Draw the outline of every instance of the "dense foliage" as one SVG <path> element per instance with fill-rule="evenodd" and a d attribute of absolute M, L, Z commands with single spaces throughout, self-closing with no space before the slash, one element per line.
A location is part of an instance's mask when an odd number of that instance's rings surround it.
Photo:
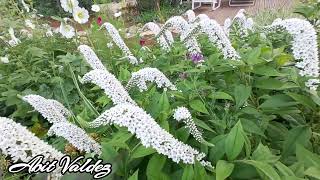
<path fill-rule="evenodd" d="M 233 24 L 230 28 L 229 38 L 232 45 L 241 57 L 239 61 L 226 59 L 219 48 L 211 44 L 207 36 L 200 34 L 198 40 L 203 56 L 203 63 L 189 56 L 189 50 L 176 37 L 170 52 L 164 52 L 154 39 L 139 39 L 138 35 L 124 41 L 138 60 L 143 60 L 143 64 L 133 65 L 123 58 L 123 52 L 114 45 L 108 33 L 99 29 L 98 23 L 93 22 L 92 27 L 87 29 L 85 35 L 78 38 L 66 39 L 57 34 L 47 37 L 34 34 L 33 38 L 21 38 L 21 43 L 11 48 L 5 43 L 1 44 L 0 56 L 8 56 L 9 63 L 0 63 L 0 117 L 9 117 L 26 127 L 38 137 L 47 142 L 58 150 L 74 157 L 83 153 L 88 157 L 99 157 L 93 153 L 88 153 L 78 150 L 65 139 L 57 136 L 48 136 L 47 132 L 51 124 L 21 98 L 26 95 L 35 94 L 61 102 L 72 114 L 68 120 L 83 129 L 102 146 L 100 158 L 113 164 L 113 172 L 110 178 L 119 179 L 228 179 L 320 179 L 320 103 L 319 90 L 311 90 L 305 85 L 306 77 L 300 76 L 292 50 L 292 36 L 284 30 L 266 32 L 264 28 L 258 26 L 243 35 L 238 24 Z M 181 141 L 206 154 L 206 158 L 215 168 L 204 167 L 199 163 L 192 164 L 176 163 L 152 149 L 144 147 L 139 140 L 125 128 L 117 124 L 90 128 L 88 124 L 105 112 L 117 104 L 98 87 L 92 84 L 83 83 L 82 77 L 91 70 L 78 48 L 82 44 L 88 44 L 101 60 L 105 68 L 117 78 L 124 87 L 135 73 L 145 67 L 157 68 L 174 84 L 177 90 L 159 88 L 153 83 L 149 83 L 145 92 L 134 86 L 127 91 L 137 105 L 147 112 L 165 130 Z M 192 118 L 201 133 L 204 140 L 199 142 L 194 138 L 185 124 L 176 120 L 174 115 L 175 109 L 182 106 L 190 110 Z M 11 162 L 10 157 L 1 156 L 0 167 L 5 173 L 4 178 L 17 178 L 17 176 L 7 172 L 7 167 Z M 120 29 L 125 28 L 119 19 L 116 27 Z M 313 23 L 314 15 L 306 14 L 307 18 Z M 80 175 L 68 175 L 64 178 L 79 178 Z M 27 179 L 29 175 L 18 174 Z M 121 37 L 125 36 L 124 32 L 120 32 Z M 40 174 L 34 178 L 41 178 Z M 314 14 L 320 13 L 317 9 Z"/>

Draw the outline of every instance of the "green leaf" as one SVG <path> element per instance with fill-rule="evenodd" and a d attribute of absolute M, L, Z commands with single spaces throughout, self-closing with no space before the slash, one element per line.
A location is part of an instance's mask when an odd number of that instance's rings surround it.
<path fill-rule="evenodd" d="M 272 154 L 268 147 L 263 145 L 263 144 L 260 143 L 257 148 L 253 153 L 252 155 L 252 159 L 257 161 L 269 163 L 274 163 L 278 161 L 279 159 L 280 158 Z"/>
<path fill-rule="evenodd" d="M 230 176 L 234 168 L 234 164 L 232 163 L 228 163 L 228 162 L 223 160 L 219 160 L 216 166 L 216 180 L 223 180 L 227 178 L 229 176 Z"/>
<path fill-rule="evenodd" d="M 320 159 L 319 155 L 313 153 L 304 148 L 302 145 L 298 144 L 297 143 L 296 150 L 296 155 L 299 162 L 303 162 L 306 167 L 310 167 L 314 166 L 320 169 Z"/>
<path fill-rule="evenodd" d="M 286 94 L 290 96 L 293 99 L 299 103 L 313 110 L 315 110 L 316 107 L 314 103 L 310 97 L 294 93 L 287 92 Z"/>
<path fill-rule="evenodd" d="M 292 97 L 291 99 L 289 96 L 281 94 L 278 95 L 272 96 L 270 97 L 259 106 L 259 108 L 266 109 L 276 109 L 286 107 L 293 106 L 299 103 L 292 101 Z"/>
<path fill-rule="evenodd" d="M 259 57 L 261 54 L 261 47 L 257 47 L 255 48 L 249 52 L 249 53 L 244 59 L 245 62 L 250 65 L 258 64 L 264 62 L 263 60 L 259 59 Z"/>
<path fill-rule="evenodd" d="M 204 104 L 203 104 L 201 100 L 195 99 L 197 100 L 192 100 L 189 104 L 191 108 L 199 112 L 206 113 L 204 114 L 209 114 L 209 113 L 206 108 Z"/>
<path fill-rule="evenodd" d="M 287 176 L 291 177 L 295 177 L 295 175 L 293 171 L 289 168 L 283 164 L 279 161 L 274 164 L 275 166 L 282 175 L 286 177 Z"/>
<path fill-rule="evenodd" d="M 138 171 L 140 170 L 136 170 L 134 174 L 127 179 L 129 180 L 138 180 Z"/>
<path fill-rule="evenodd" d="M 320 168 L 312 167 L 311 167 L 307 169 L 304 173 L 309 176 L 320 180 Z"/>
<path fill-rule="evenodd" d="M 258 161 L 250 160 L 243 160 L 242 162 L 249 164 L 253 166 L 257 169 L 259 170 L 271 180 L 281 180 L 280 176 L 278 175 L 276 171 L 272 166 L 267 163 Z"/>
<path fill-rule="evenodd" d="M 234 101 L 233 97 L 230 95 L 224 92 L 214 92 L 208 96 L 209 98 L 214 99 L 222 99 Z"/>
<path fill-rule="evenodd" d="M 149 161 L 146 172 L 148 179 L 165 179 L 160 177 L 162 177 L 165 176 L 163 172 L 161 172 L 162 169 L 166 161 L 166 157 L 159 154 L 154 154 L 150 160 Z"/>
<path fill-rule="evenodd" d="M 288 132 L 284 142 L 283 145 L 282 157 L 288 157 L 291 153 L 295 152 L 296 144 L 306 145 L 309 141 L 311 137 L 311 131 L 310 127 L 306 126 L 299 126 L 292 129 Z"/>
<path fill-rule="evenodd" d="M 225 141 L 225 151 L 227 156 L 229 160 L 234 160 L 240 153 L 241 152 L 244 145 L 245 140 L 243 136 L 243 132 L 244 134 L 240 120 L 231 130 L 227 136 L 226 140 Z"/>
<path fill-rule="evenodd" d="M 251 92 L 251 88 L 250 86 L 246 86 L 241 84 L 237 86 L 236 85 L 234 92 L 235 99 L 236 103 L 236 108 L 238 109 L 244 105 L 244 104 L 250 96 Z"/>
<path fill-rule="evenodd" d="M 209 126 L 204 122 L 196 118 L 193 119 L 197 127 L 198 126 L 202 128 L 215 133 L 215 131 Z"/>
<path fill-rule="evenodd" d="M 194 173 L 193 166 L 191 165 L 186 165 L 183 172 L 181 180 L 194 180 Z"/>
<path fill-rule="evenodd" d="M 253 73 L 255 74 L 267 76 L 276 76 L 281 77 L 279 76 L 283 76 L 285 75 L 279 72 L 274 68 L 269 65 L 270 66 L 264 65 L 262 66 L 258 66 L 254 68 Z"/>
<path fill-rule="evenodd" d="M 262 89 L 277 90 L 281 90 L 295 88 L 300 87 L 294 83 L 290 82 L 283 82 L 279 80 L 272 78 L 268 78 L 270 79 L 257 79 L 254 84 L 254 87 Z"/>
<path fill-rule="evenodd" d="M 241 121 L 241 125 L 242 123 L 243 129 L 247 132 L 248 132 L 260 135 L 261 136 L 265 137 L 264 133 L 258 125 L 252 120 L 246 119 L 240 119 Z"/>
<path fill-rule="evenodd" d="M 156 152 L 157 151 L 151 148 L 147 148 L 142 145 L 141 145 L 133 151 L 131 155 L 131 157 L 132 159 L 139 158 L 147 156 Z"/>

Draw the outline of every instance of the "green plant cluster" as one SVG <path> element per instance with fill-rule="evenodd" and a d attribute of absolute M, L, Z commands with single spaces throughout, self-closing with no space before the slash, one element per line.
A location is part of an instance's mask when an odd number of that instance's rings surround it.
<path fill-rule="evenodd" d="M 12 118 L 27 127 L 39 137 L 47 141 L 57 149 L 73 156 L 84 154 L 72 148 L 61 138 L 46 136 L 50 124 L 27 104 L 21 100 L 21 95 L 36 94 L 56 100 L 62 103 L 75 114 L 75 123 L 83 128 L 102 145 L 102 159 L 113 164 L 113 172 L 109 179 L 169 179 L 197 180 L 214 179 L 268 179 L 277 180 L 320 179 L 320 102 L 319 91 L 311 91 L 304 86 L 305 79 L 299 76 L 291 50 L 291 38 L 285 33 L 271 33 L 264 37 L 258 32 L 251 32 L 247 38 L 239 38 L 236 34 L 230 37 L 233 45 L 242 57 L 240 61 L 225 60 L 217 48 L 211 45 L 205 36 L 199 38 L 205 61 L 201 66 L 197 66 L 186 56 L 187 50 L 179 41 L 174 44 L 171 52 L 165 54 L 156 44 L 149 47 L 152 51 L 147 51 L 139 45 L 139 39 L 135 38 L 126 41 L 133 53 L 145 62 L 135 67 L 120 59 L 122 55 L 116 47 L 106 48 L 107 40 L 103 32 L 94 27 L 90 33 L 91 45 L 108 70 L 112 73 L 125 85 L 133 72 L 145 67 L 155 67 L 165 74 L 177 87 L 180 91 L 164 91 L 151 84 L 145 93 L 134 88 L 129 91 L 130 96 L 166 130 L 181 141 L 207 154 L 207 159 L 215 166 L 214 170 L 206 169 L 199 164 L 189 165 L 181 163 L 177 164 L 150 148 L 146 148 L 125 128 L 112 125 L 112 132 L 105 127 L 94 129 L 87 128 L 85 124 L 96 118 L 98 114 L 85 104 L 87 100 L 94 106 L 96 111 L 101 113 L 113 106 L 111 101 L 97 86 L 81 84 L 79 79 L 90 69 L 77 50 L 78 41 L 68 40 L 54 36 L 49 38 L 35 37 L 5 51 L 9 55 L 10 63 L 6 64 L 0 63 L 0 116 Z M 204 139 L 215 146 L 197 142 L 190 134 L 187 128 L 173 119 L 173 110 L 179 106 L 184 106 L 191 110 L 193 119 L 198 128 L 202 130 Z M 5 178 L 30 178 L 28 175 L 23 174 L 19 177 L 5 172 Z M 63 179 L 80 179 L 81 174 L 68 175 Z M 0 158 L 0 166 L 10 159 Z M 35 180 L 42 175 L 35 175 Z"/>

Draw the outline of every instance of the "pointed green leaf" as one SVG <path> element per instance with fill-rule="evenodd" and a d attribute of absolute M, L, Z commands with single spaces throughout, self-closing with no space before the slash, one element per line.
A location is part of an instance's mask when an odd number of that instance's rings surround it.
<path fill-rule="evenodd" d="M 230 163 L 227 163 L 229 162 L 223 160 L 219 160 L 216 166 L 216 180 L 223 180 L 227 178 L 229 176 L 230 176 L 234 168 L 234 164 Z"/>

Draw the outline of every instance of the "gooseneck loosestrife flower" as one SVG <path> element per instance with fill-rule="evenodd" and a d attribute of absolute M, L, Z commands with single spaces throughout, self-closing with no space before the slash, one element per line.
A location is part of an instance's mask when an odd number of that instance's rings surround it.
<path fill-rule="evenodd" d="M 43 98 L 42 96 L 36 95 L 26 95 L 28 96 L 24 96 L 22 99 L 28 103 L 36 110 L 46 119 L 51 123 L 67 122 L 67 117 L 71 116 L 70 115 L 70 112 L 59 102 L 54 100 Z"/>
<path fill-rule="evenodd" d="M 85 74 L 82 79 L 83 82 L 86 83 L 90 82 L 95 84 L 102 88 L 105 92 L 106 95 L 112 100 L 114 104 L 118 104 L 127 103 L 136 104 L 131 98 L 128 93 L 122 85 L 115 76 L 107 71 L 98 69 L 95 69 Z"/>
<path fill-rule="evenodd" d="M 101 146 L 89 136 L 86 133 L 86 132 L 77 126 L 68 122 L 59 122 L 61 123 L 56 123 L 51 126 L 48 132 L 48 136 L 56 135 L 64 138 L 80 151 L 84 151 L 88 153 L 93 152 L 100 155 L 101 153 Z"/>
<path fill-rule="evenodd" d="M 11 38 L 12 39 L 8 41 L 9 45 L 12 47 L 13 47 L 19 44 L 20 43 L 22 42 L 17 38 L 16 37 L 14 33 L 14 30 L 11 26 L 8 31 Z"/>
<path fill-rule="evenodd" d="M 185 38 L 185 33 L 187 32 L 190 27 L 189 23 L 182 17 L 180 16 L 175 16 L 173 17 L 172 17 L 168 20 L 166 22 L 163 26 L 160 31 L 156 36 L 157 37 L 159 37 L 165 33 L 169 28 L 173 28 L 179 32 L 181 41 L 184 42 L 184 43 L 188 50 L 189 55 L 194 54 L 202 54 L 198 43 L 195 37 L 191 36 L 183 41 L 182 40 L 184 36 Z"/>
<path fill-rule="evenodd" d="M 49 145 L 45 142 L 36 137 L 34 134 L 27 130 L 27 128 L 19 124 L 8 118 L 0 117 L 0 146 L 1 152 L 7 155 L 11 156 L 13 161 L 16 162 L 20 160 L 24 162 L 27 162 L 34 157 L 38 155 L 44 155 L 45 159 L 49 159 L 51 160 L 56 159 L 58 160 L 64 155 Z"/>
<path fill-rule="evenodd" d="M 167 31 L 167 32 L 157 38 L 157 42 L 159 43 L 161 48 L 165 51 L 170 51 L 170 47 L 171 43 L 169 39 L 165 36 L 168 35 L 172 37 L 172 35 L 170 31 Z M 148 23 L 146 23 L 142 29 L 145 30 L 143 29 L 147 29 L 151 30 L 156 36 L 160 31 L 161 30 L 159 26 L 159 25 L 155 24 L 157 23 L 150 22 Z"/>
<path fill-rule="evenodd" d="M 197 128 L 192 118 L 191 114 L 187 108 L 183 107 L 178 107 L 174 112 L 173 118 L 178 121 L 178 122 L 183 121 L 189 129 L 190 131 L 190 132 L 197 141 L 201 143 L 205 141 L 202 136 L 202 134 Z"/>
<path fill-rule="evenodd" d="M 105 23 L 101 26 L 103 26 L 107 29 L 106 30 L 112 39 L 115 44 L 121 49 L 123 53 L 129 61 L 130 63 L 134 65 L 139 63 L 137 59 L 136 59 L 130 50 L 124 42 L 120 35 L 118 31 L 112 24 L 108 23 Z"/>
<path fill-rule="evenodd" d="M 91 128 L 95 128 L 104 125 L 111 124 L 115 124 L 122 127 L 127 127 L 129 132 L 136 135 L 136 136 L 141 142 L 143 146 L 147 147 L 151 147 L 155 149 L 159 154 L 165 155 L 172 160 L 177 163 L 181 162 L 188 164 L 194 164 L 198 156 L 202 156 L 202 154 L 198 151 L 190 146 L 181 142 L 173 137 L 172 135 L 158 125 L 154 119 L 142 109 L 134 105 L 130 104 L 119 104 L 106 111 L 102 114 L 96 119 L 90 123 Z"/>
<path fill-rule="evenodd" d="M 232 20 L 229 18 L 226 19 L 224 23 L 224 29 L 226 34 L 229 35 L 230 31 L 232 26 L 235 25 L 237 26 L 237 30 L 240 36 L 241 37 L 245 37 L 249 35 L 249 31 L 253 31 L 254 29 L 253 30 L 254 23 L 252 18 L 247 18 L 245 14 L 246 11 L 244 9 L 240 9 Z"/>
<path fill-rule="evenodd" d="M 284 28 L 293 38 L 292 43 L 292 47 L 293 55 L 296 60 L 302 60 L 297 62 L 295 66 L 300 70 L 299 73 L 301 76 L 305 76 L 311 78 L 304 84 L 312 90 L 316 90 L 320 81 L 318 80 L 319 74 L 319 60 L 318 49 L 317 36 L 315 28 L 306 20 L 294 18 L 290 19 L 284 19 L 286 20 L 279 19 L 275 20 L 271 25 L 266 27 L 269 32 L 278 28 Z"/>
<path fill-rule="evenodd" d="M 191 23 L 195 21 L 196 20 L 196 16 L 193 10 L 189 10 L 185 12 L 185 16 L 187 17 L 189 23 Z"/>
<path fill-rule="evenodd" d="M 197 23 L 194 23 L 192 27 L 188 29 L 182 40 L 186 41 L 191 37 L 197 36 L 195 35 L 200 32 L 205 33 L 208 37 L 209 41 L 214 44 L 217 48 L 221 50 L 223 54 L 225 59 L 239 60 L 240 58 L 239 54 L 236 51 L 232 46 L 232 45 L 230 41 L 224 32 L 223 28 L 214 20 L 210 19 L 204 19 Z"/>
<path fill-rule="evenodd" d="M 11 157 L 11 159 L 15 162 L 19 161 L 28 162 L 34 157 L 40 155 L 44 155 L 44 161 L 60 160 L 64 155 L 51 146 L 34 135 L 34 134 L 27 130 L 27 128 L 17 123 L 10 119 L 4 117 L 0 117 L 0 149 L 3 154 Z M 49 175 L 50 179 L 54 180 L 58 180 L 62 176 L 59 171 L 59 167 Z"/>
<path fill-rule="evenodd" d="M 67 121 L 67 117 L 70 116 L 71 112 L 65 108 L 62 104 L 57 101 L 50 99 L 46 99 L 38 95 L 28 95 L 23 97 L 23 100 L 27 102 L 33 106 L 39 113 L 51 123 L 54 123 L 49 130 L 47 135 L 55 135 L 60 136 L 66 139 L 70 143 L 78 149 L 82 151 L 91 152 L 90 150 L 98 154 L 102 153 L 101 152 L 101 148 L 99 144 L 98 144 L 90 137 L 80 128 L 72 124 Z"/>
<path fill-rule="evenodd" d="M 176 88 L 164 74 L 156 68 L 144 68 L 136 72 L 132 73 L 132 76 L 129 81 L 126 87 L 126 89 L 130 89 L 132 86 L 136 86 L 139 88 L 140 92 L 147 90 L 147 82 L 154 82 L 156 83 L 158 88 L 164 88 L 165 90 L 168 88 L 171 90 L 177 90 Z"/>
<path fill-rule="evenodd" d="M 78 48 L 78 49 L 85 59 L 87 63 L 91 66 L 92 69 L 98 69 L 102 70 L 107 71 L 107 70 L 102 63 L 93 50 L 87 45 L 80 45 Z"/>

